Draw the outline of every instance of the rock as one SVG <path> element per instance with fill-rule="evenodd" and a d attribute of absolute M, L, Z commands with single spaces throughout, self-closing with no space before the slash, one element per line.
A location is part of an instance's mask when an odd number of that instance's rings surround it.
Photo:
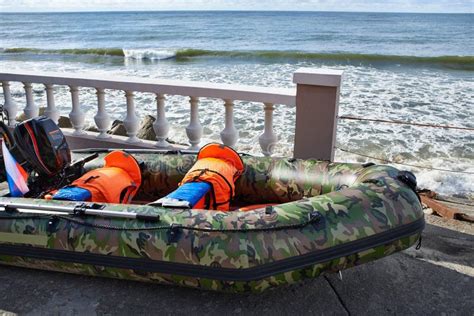
<path fill-rule="evenodd" d="M 22 122 L 26 120 L 26 116 L 24 112 L 21 112 L 16 118 L 17 122 Z M 46 107 L 40 107 L 39 110 L 39 116 L 44 115 L 44 113 L 46 109 Z"/>
<path fill-rule="evenodd" d="M 156 119 L 152 116 L 151 115 L 147 115 L 142 119 L 137 135 L 137 137 L 141 139 L 148 140 L 152 140 L 152 141 L 156 140 L 156 135 L 153 128 L 153 123 L 154 123 Z"/>
<path fill-rule="evenodd" d="M 22 122 L 26 120 L 26 116 L 24 112 L 21 112 L 16 118 L 17 122 Z M 46 109 L 46 107 L 40 107 L 39 110 L 39 116 L 44 115 L 44 113 Z"/>
<path fill-rule="evenodd" d="M 173 140 L 169 138 L 166 138 L 166 141 L 170 144 L 174 145 L 189 146 L 189 144 L 185 143 L 181 143 Z"/>
<path fill-rule="evenodd" d="M 58 126 L 62 128 L 72 128 L 72 124 L 68 116 L 60 116 L 59 120 L 58 121 Z M 16 117 L 16 119 L 18 122 L 22 122 L 26 120 L 26 116 L 25 113 L 22 112 L 21 114 Z M 40 107 L 39 110 L 39 116 L 44 115 L 45 111 L 46 111 L 46 107 Z"/>
<path fill-rule="evenodd" d="M 94 125 L 89 125 L 88 127 L 87 125 L 84 129 L 85 131 L 94 132 L 98 133 L 99 132 L 96 126 Z"/>
<path fill-rule="evenodd" d="M 69 118 L 70 117 L 60 116 L 59 120 L 58 121 L 58 126 L 62 128 L 71 128 L 73 127 L 71 122 Z"/>
<path fill-rule="evenodd" d="M 153 123 L 155 122 L 156 118 L 150 115 L 146 115 L 141 121 L 139 129 L 137 133 L 137 137 L 144 140 L 156 141 L 156 135 L 153 128 Z M 110 129 L 107 133 L 113 135 L 124 136 L 128 136 L 124 125 L 122 120 L 114 120 Z M 72 124 L 68 116 L 60 116 L 58 123 L 59 127 L 64 128 L 72 128 Z M 93 124 L 85 127 L 84 129 L 85 131 L 98 133 L 99 132 L 96 126 Z M 186 146 L 189 144 L 185 144 L 173 141 L 172 139 L 167 138 L 166 141 L 171 144 Z M 24 113 L 17 116 L 17 121 L 21 122 L 27 119 Z M 47 107 L 40 107 L 39 111 L 39 115 L 43 115 Z"/>
<path fill-rule="evenodd" d="M 156 118 L 150 115 L 146 115 L 142 120 L 139 129 L 137 133 L 137 137 L 144 140 L 156 141 L 156 135 L 153 126 L 153 124 L 156 120 Z M 176 142 L 169 138 L 165 140 L 170 144 L 174 145 L 173 144 L 185 146 L 188 146 L 188 144 L 184 144 Z"/>
<path fill-rule="evenodd" d="M 107 133 L 113 135 L 123 136 L 127 136 L 127 135 L 125 127 L 123 123 L 123 121 L 117 120 L 116 120 L 112 123 L 112 127 L 110 129 Z"/>

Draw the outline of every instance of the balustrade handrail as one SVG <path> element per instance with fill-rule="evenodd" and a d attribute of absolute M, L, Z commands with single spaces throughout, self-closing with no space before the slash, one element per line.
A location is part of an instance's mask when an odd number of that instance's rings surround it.
<path fill-rule="evenodd" d="M 277 88 L 253 86 L 190 81 L 172 80 L 151 78 L 133 77 L 118 77 L 114 76 L 112 80 L 107 76 L 56 73 L 52 72 L 44 72 L 40 75 L 31 72 L 23 71 L 16 71 L 14 72 L 0 72 L 0 81 L 10 81 L 83 87 L 154 93 L 187 96 L 255 102 L 278 104 L 293 106 L 295 105 L 296 90 L 293 88 Z"/>

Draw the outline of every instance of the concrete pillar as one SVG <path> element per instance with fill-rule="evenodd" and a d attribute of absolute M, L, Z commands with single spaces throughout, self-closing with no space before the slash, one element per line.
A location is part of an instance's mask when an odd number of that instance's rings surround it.
<path fill-rule="evenodd" d="M 343 71 L 337 70 L 317 69 L 303 68 L 296 71 L 294 75 L 293 82 L 297 84 L 296 105 L 296 120 L 294 150 L 294 157 L 303 159 L 314 158 L 320 160 L 326 160 L 333 161 L 334 157 L 339 99 L 340 88 Z"/>

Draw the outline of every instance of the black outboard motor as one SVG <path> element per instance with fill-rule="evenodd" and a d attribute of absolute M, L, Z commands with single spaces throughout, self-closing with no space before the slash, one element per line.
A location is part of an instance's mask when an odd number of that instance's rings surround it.
<path fill-rule="evenodd" d="M 34 171 L 36 174 L 28 179 L 30 191 L 24 197 L 42 198 L 50 190 L 57 189 L 69 184 L 84 174 L 85 170 L 83 165 L 99 156 L 96 152 L 71 164 L 71 153 L 65 136 L 57 125 L 49 118 L 41 116 L 20 123 L 15 128 L 12 136 L 5 124 L 0 124 L 0 136 L 3 136 L 9 150 L 18 163 L 20 163 L 26 171 L 30 173 Z M 0 156 L 0 181 L 6 181 L 5 170 L 1 155 Z"/>
<path fill-rule="evenodd" d="M 55 176 L 71 164 L 71 153 L 65 137 L 59 127 L 49 118 L 41 116 L 23 122 L 17 125 L 13 133 L 16 145 L 19 151 L 32 169 L 37 172 L 39 176 Z"/>

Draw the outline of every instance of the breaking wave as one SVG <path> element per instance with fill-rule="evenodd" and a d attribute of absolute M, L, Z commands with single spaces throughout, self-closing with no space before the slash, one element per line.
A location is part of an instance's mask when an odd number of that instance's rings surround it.
<path fill-rule="evenodd" d="M 133 49 L 111 48 L 69 49 L 49 49 L 27 48 L 5 48 L 0 50 L 0 53 L 9 54 L 47 54 L 70 55 L 90 55 L 120 57 L 141 60 L 159 60 L 174 59 L 180 61 L 200 57 L 220 57 L 250 59 L 278 59 L 301 60 L 327 60 L 347 62 L 356 62 L 365 63 L 378 62 L 412 64 L 428 64 L 446 66 L 464 70 L 474 70 L 474 56 L 414 56 L 392 55 L 372 54 L 350 53 L 321 53 L 298 51 L 280 51 L 276 50 L 260 51 L 235 51 L 192 49 Z"/>
<path fill-rule="evenodd" d="M 171 59 L 176 57 L 176 50 L 158 49 L 123 49 L 123 54 L 125 58 L 131 58 L 139 60 L 143 59 L 154 60 L 162 60 Z"/>

